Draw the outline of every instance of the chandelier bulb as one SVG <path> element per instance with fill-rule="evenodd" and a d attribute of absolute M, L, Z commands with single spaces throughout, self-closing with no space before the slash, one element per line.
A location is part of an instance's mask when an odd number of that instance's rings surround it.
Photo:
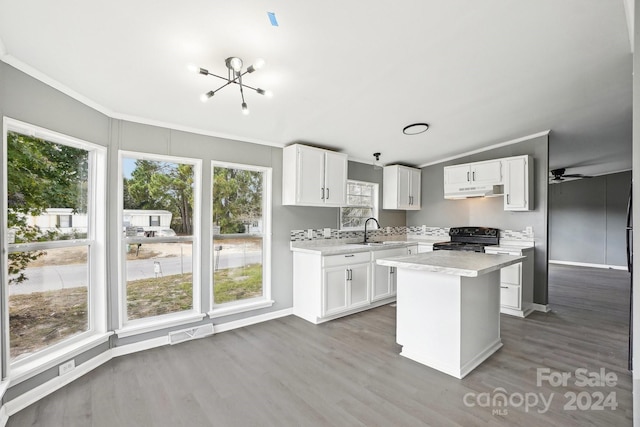
<path fill-rule="evenodd" d="M 242 112 L 244 115 L 248 115 L 249 114 L 249 110 L 247 105 L 246 102 L 243 102 L 242 105 Z"/>
<path fill-rule="evenodd" d="M 200 99 L 203 103 L 208 101 L 210 98 L 214 96 L 214 92 L 212 91 L 210 91 L 206 93 L 201 95 L 200 98 Z"/>

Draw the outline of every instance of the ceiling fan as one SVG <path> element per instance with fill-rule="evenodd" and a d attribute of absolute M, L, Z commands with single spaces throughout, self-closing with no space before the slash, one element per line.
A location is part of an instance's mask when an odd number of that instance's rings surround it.
<path fill-rule="evenodd" d="M 560 168 L 549 171 L 553 177 L 549 180 L 552 182 L 559 182 L 564 181 L 565 178 L 592 178 L 592 176 L 585 175 L 581 174 L 565 174 L 566 168 Z"/>

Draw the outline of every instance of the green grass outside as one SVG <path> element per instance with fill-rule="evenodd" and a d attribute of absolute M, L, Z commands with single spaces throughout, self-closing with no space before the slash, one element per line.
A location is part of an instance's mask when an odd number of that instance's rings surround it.
<path fill-rule="evenodd" d="M 9 296 L 10 350 L 12 358 L 33 352 L 87 330 L 88 325 L 87 308 L 87 288 L 73 288 L 20 295 Z M 184 274 L 130 281 L 127 285 L 127 312 L 129 320 L 138 319 L 192 309 L 192 274 Z M 255 297 L 262 295 L 262 264 L 255 264 L 240 268 L 220 270 L 214 273 L 214 301 L 218 304 Z"/>

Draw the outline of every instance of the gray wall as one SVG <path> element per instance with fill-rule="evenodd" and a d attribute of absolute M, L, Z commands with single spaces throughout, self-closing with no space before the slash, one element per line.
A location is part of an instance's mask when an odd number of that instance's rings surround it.
<path fill-rule="evenodd" d="M 379 183 L 379 206 L 380 206 L 378 218 L 381 227 L 394 226 L 406 226 L 406 212 L 397 210 L 382 210 L 383 173 L 383 169 L 375 169 L 372 164 L 361 163 L 350 161 L 348 167 L 348 179 Z"/>
<path fill-rule="evenodd" d="M 579 180 L 557 183 L 549 186 L 549 240 L 550 246 L 549 259 L 554 260 L 626 267 L 626 239 L 625 234 L 627 201 L 631 183 L 631 171 Z"/>
<path fill-rule="evenodd" d="M 90 142 L 108 147 L 108 187 L 105 191 L 108 199 L 108 298 L 110 303 L 109 328 L 115 328 L 117 324 L 117 296 L 118 278 L 117 267 L 118 249 L 116 244 L 119 227 L 117 223 L 118 149 L 202 159 L 203 163 L 202 207 L 201 216 L 203 223 L 201 235 L 202 247 L 202 285 L 204 289 L 202 309 L 207 309 L 210 293 L 208 278 L 210 247 L 206 244 L 210 231 L 210 225 L 206 218 L 210 217 L 210 204 L 205 198 L 211 185 L 211 160 L 273 167 L 272 257 L 272 294 L 275 304 L 269 308 L 215 319 L 214 323 L 218 324 L 292 307 L 292 258 L 289 247 L 290 229 L 337 227 L 337 208 L 315 208 L 282 206 L 282 149 L 200 135 L 113 119 L 73 99 L 4 63 L 0 62 L 0 114 Z M 13 398 L 50 379 L 51 373 L 44 373 L 12 388 L 5 396 Z M 119 339 L 115 337 L 110 341 L 112 347 L 167 334 L 166 330 Z M 0 209 L 6 209 L 4 201 L 0 201 Z M 80 356 L 76 358 L 77 365 L 84 360 Z"/>
<path fill-rule="evenodd" d="M 549 141 L 547 136 L 543 136 L 439 164 L 422 168 L 422 207 L 420 211 L 407 212 L 407 226 L 421 225 L 445 227 L 473 225 L 515 230 L 524 230 L 528 225 L 534 229 L 535 242 L 534 302 L 547 305 L 547 203 L 548 149 Z M 508 212 L 503 210 L 503 197 L 480 198 L 459 200 L 444 200 L 444 166 L 521 155 L 530 154 L 534 160 L 534 210 L 524 212 Z"/>

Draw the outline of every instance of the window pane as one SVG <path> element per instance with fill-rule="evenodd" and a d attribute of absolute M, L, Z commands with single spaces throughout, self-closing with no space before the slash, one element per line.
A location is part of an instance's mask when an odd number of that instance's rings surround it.
<path fill-rule="evenodd" d="M 137 232 L 150 236 L 156 231 L 172 229 L 179 235 L 192 235 L 193 231 L 194 165 L 160 161 L 145 160 L 124 157 L 122 161 L 123 177 L 123 229 L 127 236 L 132 236 L 127 227 L 136 227 L 140 230 L 133 230 L 133 235 Z"/>
<path fill-rule="evenodd" d="M 225 238 L 221 236 L 214 236 L 214 300 L 216 304 L 263 296 L 262 257 L 263 237 Z"/>
<path fill-rule="evenodd" d="M 213 202 L 212 200 L 214 238 L 213 242 L 214 264 L 214 282 L 213 286 L 214 304 L 223 304 L 229 302 L 259 297 L 263 295 L 264 282 L 262 261 L 263 257 L 263 201 L 264 173 L 260 171 L 215 166 L 213 172 Z"/>
<path fill-rule="evenodd" d="M 377 208 L 378 184 L 355 181 L 348 181 L 347 186 L 347 206 L 340 209 L 341 228 L 346 229 L 362 229 L 367 218 L 377 216 Z"/>
<path fill-rule="evenodd" d="M 193 309 L 192 251 L 193 243 L 155 243 L 127 244 L 126 265 L 126 272 L 127 318 L 131 320 L 189 310 Z"/>
<path fill-rule="evenodd" d="M 87 231 L 88 151 L 81 149 L 55 143 L 9 131 L 7 135 L 7 186 L 8 226 L 12 233 L 12 243 L 18 243 L 76 238 L 86 238 Z"/>
<path fill-rule="evenodd" d="M 126 295 L 125 321 L 193 310 L 194 284 L 192 276 L 194 261 L 192 256 L 194 241 L 176 241 L 178 236 L 194 236 L 194 186 L 195 168 L 193 164 L 168 161 L 122 157 L 123 181 L 123 195 L 122 230 L 124 238 L 123 250 L 125 259 Z"/>
<path fill-rule="evenodd" d="M 14 252 L 9 255 L 10 270 L 8 292 L 9 298 L 10 357 L 15 360 L 89 329 L 87 306 L 88 298 L 88 247 L 78 247 L 49 249 L 45 251 L 23 252 Z M 29 260 L 24 269 L 14 268 L 25 260 Z"/>

